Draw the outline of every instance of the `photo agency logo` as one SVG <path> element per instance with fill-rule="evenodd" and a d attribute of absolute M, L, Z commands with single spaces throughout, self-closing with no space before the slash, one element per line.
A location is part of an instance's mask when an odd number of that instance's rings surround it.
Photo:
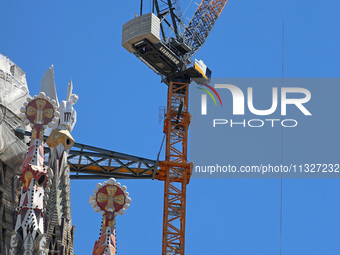
<path fill-rule="evenodd" d="M 207 116 L 217 110 L 216 108 L 208 109 L 208 99 L 213 100 L 215 106 L 219 105 L 224 109 L 230 111 L 230 107 L 232 107 L 232 118 L 216 118 L 213 113 L 212 125 L 214 128 L 219 126 L 226 125 L 230 127 L 244 127 L 259 128 L 267 126 L 274 127 L 282 126 L 283 127 L 297 127 L 299 122 L 297 118 L 288 118 L 287 113 L 288 112 L 287 107 L 294 115 L 298 111 L 304 116 L 312 116 L 312 113 L 307 109 L 307 104 L 311 99 L 311 93 L 308 89 L 300 87 L 269 87 L 265 89 L 271 89 L 271 96 L 259 90 L 254 97 L 254 91 L 256 91 L 256 87 L 247 87 L 243 90 L 238 86 L 231 84 L 223 84 L 217 83 L 213 85 L 203 84 L 198 84 L 198 88 L 204 92 L 201 96 L 201 116 Z M 259 107 L 254 107 L 254 102 L 264 102 L 269 104 L 271 101 L 271 106 L 264 109 L 258 109 Z M 218 99 L 220 104 L 217 103 L 215 96 Z M 245 118 L 248 116 L 256 116 L 251 118 Z M 230 95 L 232 96 L 232 100 L 230 100 Z M 224 103 L 222 105 L 222 98 Z M 278 119 L 278 113 L 280 116 Z M 275 114 L 276 118 L 273 117 Z"/>

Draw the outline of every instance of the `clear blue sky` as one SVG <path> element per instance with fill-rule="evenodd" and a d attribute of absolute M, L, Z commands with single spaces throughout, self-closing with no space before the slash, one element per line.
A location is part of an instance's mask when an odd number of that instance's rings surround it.
<path fill-rule="evenodd" d="M 163 134 L 162 125 L 158 125 L 158 108 L 166 104 L 166 87 L 154 73 L 121 46 L 121 26 L 139 12 L 139 1 L 86 1 L 35 1 L 2 0 L 0 18 L 1 28 L 0 53 L 9 57 L 26 72 L 29 89 L 32 95 L 39 93 L 40 81 L 45 71 L 53 63 L 55 67 L 55 76 L 59 99 L 66 98 L 68 80 L 72 77 L 74 84 L 74 92 L 80 96 L 76 107 L 79 119 L 72 134 L 77 142 L 149 158 L 156 158 Z M 188 187 L 186 238 L 186 254 L 225 254 L 240 255 L 251 254 L 268 255 L 279 254 L 280 179 L 192 179 Z M 214 77 L 281 77 L 282 0 L 229 0 L 222 14 L 204 46 L 196 55 L 212 69 Z M 340 181 L 336 179 L 291 179 L 284 180 L 283 207 L 283 254 L 340 254 Z M 303 0 L 286 0 L 285 13 L 285 77 L 339 77 L 340 5 L 339 0 L 326 0 L 319 2 Z M 133 201 L 126 214 L 118 218 L 117 231 L 118 254 L 161 254 L 161 245 L 163 201 L 163 183 L 156 181 L 135 181 L 120 181 L 127 186 Z M 101 216 L 93 211 L 88 201 L 97 181 L 72 181 L 72 212 L 73 222 L 76 226 L 75 241 L 75 252 L 79 255 L 91 254 L 100 229 Z M 190 1 L 180 1 L 183 11 Z M 187 13 L 190 18 L 195 5 L 193 0 L 193 5 Z M 147 7 L 151 3 L 144 1 Z"/>

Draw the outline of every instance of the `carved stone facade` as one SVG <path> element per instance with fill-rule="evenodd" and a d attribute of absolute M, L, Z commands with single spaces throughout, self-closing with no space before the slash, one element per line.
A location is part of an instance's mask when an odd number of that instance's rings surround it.
<path fill-rule="evenodd" d="M 16 182 L 18 171 L 13 170 L 12 168 L 0 160 L 0 220 L 1 218 L 0 225 L 0 255 L 7 255 L 9 251 L 10 245 L 10 240 L 13 227 L 13 224 L 15 216 L 16 208 L 18 204 L 18 197 L 19 187 Z"/>
<path fill-rule="evenodd" d="M 18 216 L 18 212 L 20 197 L 20 189 L 22 185 L 20 182 L 20 176 L 22 172 L 21 165 L 28 148 L 29 139 L 19 135 L 14 131 L 17 129 L 31 131 L 30 128 L 25 128 L 22 121 L 19 117 L 21 108 L 29 95 L 27 86 L 25 73 L 8 58 L 0 54 L 0 255 L 10 255 L 11 238 Z M 71 140 L 72 144 L 68 149 L 67 145 L 63 148 L 52 148 L 49 163 L 53 174 L 52 185 L 48 190 L 48 195 L 44 195 L 44 210 L 43 231 L 46 238 L 46 246 L 44 249 L 45 254 L 73 255 L 74 225 L 72 227 L 70 205 L 70 189 L 69 168 L 66 160 L 68 151 L 72 146 L 74 142 L 68 130 L 72 131 L 75 121 L 73 121 L 70 126 L 60 131 L 66 138 Z M 49 72 L 52 76 L 44 76 L 42 83 L 46 85 L 53 79 L 53 86 L 54 84 L 53 66 Z M 76 96 L 75 100 L 71 101 L 70 109 L 74 111 L 72 105 L 76 102 L 77 96 L 71 94 L 72 90 L 72 82 L 69 86 L 69 91 L 67 101 Z M 62 123 L 58 122 L 54 129 Z M 61 141 L 53 141 L 58 143 Z"/>
<path fill-rule="evenodd" d="M 45 224 L 47 237 L 48 255 L 58 254 L 63 255 L 73 255 L 74 230 L 74 226 L 72 226 L 71 213 L 70 177 L 70 171 L 67 160 L 68 154 L 74 143 L 74 140 L 70 134 L 76 122 L 76 112 L 72 106 L 77 102 L 78 96 L 71 93 L 73 89 L 72 80 L 68 85 L 67 101 L 63 100 L 60 104 L 57 96 L 54 79 L 54 70 L 52 65 L 45 73 L 41 83 L 41 91 L 55 101 L 58 107 L 59 119 L 53 127 L 49 136 L 46 142 L 50 150 L 49 161 L 49 165 L 52 170 L 54 175 L 48 201 L 46 208 L 46 213 Z"/>
<path fill-rule="evenodd" d="M 29 94 L 27 86 L 25 73 L 7 57 L 0 54 L 0 255 L 8 255 L 10 248 L 10 240 L 14 226 L 17 210 L 19 198 L 19 186 L 18 176 L 21 172 L 20 166 L 24 155 L 27 149 L 26 142 L 23 137 L 18 137 L 15 133 L 16 128 L 25 129 L 19 117 L 20 109 L 25 99 Z"/>
<path fill-rule="evenodd" d="M 67 153 L 63 151 L 62 157 L 57 160 L 50 160 L 51 163 L 56 162 L 59 164 L 51 164 L 50 166 L 54 171 L 54 175 L 50 195 L 46 209 L 46 227 L 48 251 L 48 255 L 58 254 L 67 255 L 72 255 L 74 254 L 73 250 L 74 234 L 75 227 L 72 225 L 70 207 L 70 174 L 69 167 L 67 164 Z M 52 153 L 56 155 L 56 152 L 52 149 Z"/>

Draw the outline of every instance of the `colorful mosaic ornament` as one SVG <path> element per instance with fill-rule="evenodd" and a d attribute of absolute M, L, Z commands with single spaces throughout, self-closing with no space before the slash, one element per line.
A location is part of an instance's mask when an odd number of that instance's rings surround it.
<path fill-rule="evenodd" d="M 43 137 L 44 131 L 48 126 L 52 126 L 57 120 L 59 114 L 56 110 L 55 102 L 50 100 L 44 93 L 39 93 L 39 96 L 34 96 L 33 101 L 30 97 L 21 109 L 21 116 L 27 126 L 29 123 L 33 130 L 29 149 L 25 156 L 22 166 L 22 173 L 20 179 L 22 186 L 18 212 L 14 230 L 11 239 L 11 248 L 9 254 L 14 255 L 46 255 L 46 237 L 44 233 L 44 200 L 48 200 L 48 196 L 46 193 L 51 185 L 51 178 L 54 176 L 51 170 L 44 166 L 44 158 Z"/>
<path fill-rule="evenodd" d="M 100 212 L 103 216 L 103 221 L 100 238 L 95 243 L 92 255 L 112 255 L 116 254 L 115 224 L 115 218 L 118 214 L 123 215 L 128 207 L 129 208 L 131 201 L 131 199 L 128 192 L 126 192 L 126 186 L 122 185 L 113 178 L 108 179 L 110 180 L 104 182 L 103 184 L 99 183 L 97 185 L 97 189 L 94 190 L 94 194 L 91 195 L 89 202 L 92 206 L 96 212 Z"/>

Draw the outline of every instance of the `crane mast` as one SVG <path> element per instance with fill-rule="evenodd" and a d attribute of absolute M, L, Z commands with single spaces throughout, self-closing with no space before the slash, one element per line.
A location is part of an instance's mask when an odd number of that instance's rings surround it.
<path fill-rule="evenodd" d="M 164 128 L 166 136 L 166 150 L 165 161 L 160 162 L 161 169 L 156 175 L 156 179 L 164 181 L 164 203 L 163 226 L 163 241 L 162 254 L 184 254 L 185 248 L 185 223 L 186 201 L 186 187 L 190 179 L 192 168 L 192 164 L 188 163 L 187 154 L 188 130 L 190 122 L 189 105 L 188 94 L 189 96 L 189 82 L 184 80 L 177 79 L 176 81 L 170 81 L 168 89 L 167 111 Z"/>
<path fill-rule="evenodd" d="M 151 69 L 162 77 L 162 82 L 168 85 L 167 108 L 164 124 L 164 132 L 166 136 L 166 147 L 165 160 L 159 163 L 160 170 L 156 172 L 155 178 L 164 182 L 163 244 L 162 249 L 162 255 L 184 255 L 185 247 L 186 187 L 190 180 L 193 164 L 188 162 L 187 154 L 188 136 L 188 130 L 190 122 L 189 103 L 189 85 L 191 81 L 206 82 L 210 80 L 211 72 L 202 61 L 195 60 L 193 64 L 190 59 L 199 49 L 203 45 L 227 2 L 227 0 L 203 0 L 195 12 L 187 27 L 184 24 L 180 12 L 178 0 L 153 0 L 153 7 L 154 13 L 145 14 L 127 22 L 123 26 L 122 46 L 135 55 Z"/>

